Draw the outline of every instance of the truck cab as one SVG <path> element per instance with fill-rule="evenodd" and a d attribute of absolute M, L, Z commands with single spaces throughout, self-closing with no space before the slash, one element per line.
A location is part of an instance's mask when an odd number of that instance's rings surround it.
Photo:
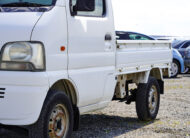
<path fill-rule="evenodd" d="M 0 55 L 0 99 L 0 124 L 15 126 L 28 126 L 30 138 L 37 137 L 48 137 L 52 138 L 59 137 L 70 137 L 72 130 L 78 129 L 80 114 L 104 108 L 113 100 L 123 99 L 129 103 L 137 100 L 137 114 L 140 120 L 144 120 L 155 119 L 159 108 L 159 97 L 163 92 L 163 74 L 169 74 L 171 58 L 171 45 L 167 42 L 159 42 L 147 41 L 141 44 L 141 41 L 135 42 L 124 41 L 116 42 L 114 23 L 111 0 L 35 0 L 31 1 L 25 0 L 20 1 L 16 0 L 2 0 L 0 3 L 0 46 L 1 50 Z M 129 83 L 136 83 L 139 87 L 138 96 L 134 98 L 136 94 L 132 94 L 126 89 Z M 151 96 L 142 100 L 140 97 L 145 96 L 151 92 Z M 143 88 L 147 86 L 151 87 L 154 86 L 151 90 Z M 151 107 L 145 104 L 151 99 L 150 103 Z M 157 54 L 161 54 L 161 58 L 158 57 Z M 142 112 L 141 108 L 145 109 Z"/>

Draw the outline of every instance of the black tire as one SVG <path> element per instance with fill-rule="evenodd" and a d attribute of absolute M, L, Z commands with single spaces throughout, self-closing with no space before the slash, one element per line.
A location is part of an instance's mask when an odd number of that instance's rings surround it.
<path fill-rule="evenodd" d="M 180 65 L 178 61 L 174 60 L 173 60 L 172 64 L 173 64 L 171 68 L 171 74 L 171 78 L 176 78 L 177 76 L 180 72 Z M 177 67 L 174 69 L 173 65 L 174 66 Z M 172 70 L 176 70 L 177 69 L 177 71 L 172 71 Z M 173 72 L 173 73 L 172 74 L 172 72 Z"/>
<path fill-rule="evenodd" d="M 160 88 L 158 82 L 154 77 L 150 77 L 147 84 L 139 84 L 136 96 L 136 109 L 137 115 L 139 119 L 139 120 L 144 121 L 154 120 L 156 117 L 158 113 L 160 102 Z M 156 99 L 154 95 L 153 97 L 155 98 L 151 98 L 151 103 L 153 103 L 153 99 L 154 99 L 156 104 L 153 111 L 150 109 L 149 104 L 150 103 L 149 98 L 151 93 L 151 89 L 156 89 L 157 92 L 155 92 L 157 97 Z"/>
<path fill-rule="evenodd" d="M 35 124 L 31 125 L 29 129 L 29 137 L 32 138 L 57 138 L 54 136 L 48 136 L 51 134 L 49 133 L 51 130 L 49 129 L 50 123 L 53 121 L 51 120 L 56 120 L 56 121 L 55 121 L 57 125 L 56 128 L 57 130 L 55 131 L 63 129 L 62 132 L 64 131 L 64 136 L 61 136 L 65 138 L 70 138 L 73 130 L 73 112 L 72 105 L 69 99 L 65 94 L 64 92 L 60 91 L 52 91 L 47 97 L 44 103 L 40 116 L 38 120 Z M 58 122 L 57 119 L 58 114 L 62 114 L 61 115 L 60 119 Z M 65 126 L 63 127 L 63 121 L 67 120 L 65 124 L 66 124 L 66 128 Z M 65 115 L 61 112 L 62 110 L 61 111 L 62 108 L 65 114 Z M 51 117 L 54 117 L 55 119 L 51 119 Z M 61 128 L 58 128 L 58 123 L 59 122 L 59 127 Z M 52 130 L 54 130 L 55 129 L 54 126 Z M 64 119 L 62 117 L 63 117 L 64 115 Z M 59 111 L 58 109 L 59 106 Z M 61 126 L 60 124 L 61 122 Z M 53 115 L 54 114 L 56 115 Z"/>

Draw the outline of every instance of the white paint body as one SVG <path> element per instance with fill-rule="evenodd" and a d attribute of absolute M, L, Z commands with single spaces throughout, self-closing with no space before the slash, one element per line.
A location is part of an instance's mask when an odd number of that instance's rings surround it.
<path fill-rule="evenodd" d="M 141 41 L 137 40 L 136 41 L 132 40 L 125 41 L 119 40 L 118 42 L 117 40 L 118 48 L 116 52 L 117 57 L 116 60 L 116 66 L 117 70 L 122 70 L 122 74 L 123 72 L 130 73 L 134 73 L 135 70 L 141 71 L 150 70 L 153 68 L 168 68 L 168 66 L 171 61 L 171 57 L 172 55 L 171 50 L 171 46 L 170 42 L 164 41 L 160 41 L 154 40 L 156 41 L 149 40 L 145 40 Z"/>
<path fill-rule="evenodd" d="M 55 7 L 49 11 L 44 13 L 28 12 L 22 12 L 0 13 L 0 48 L 8 42 L 21 41 L 39 41 L 43 43 L 45 48 L 46 62 L 46 71 L 42 72 L 32 72 L 0 71 L 0 88 L 6 88 L 5 93 L 5 98 L 0 100 L 0 123 L 10 125 L 27 125 L 35 123 L 39 117 L 43 104 L 49 89 L 58 81 L 63 79 L 68 80 L 71 82 L 75 89 L 77 94 L 77 105 L 79 108 L 81 114 L 86 112 L 103 108 L 112 100 L 117 82 L 116 77 L 122 75 L 139 73 L 140 72 L 145 73 L 145 75 L 135 81 L 146 83 L 150 72 L 152 68 L 166 69 L 170 68 L 170 63 L 172 60 L 171 46 L 169 42 L 151 41 L 118 41 L 116 44 L 114 25 L 111 2 L 110 0 L 106 0 L 106 5 L 107 9 L 106 16 L 101 18 L 93 17 L 71 16 L 69 6 L 69 0 L 58 0 Z M 112 37 L 112 41 L 105 41 L 105 35 L 109 33 Z M 60 51 L 61 46 L 66 46 L 66 51 Z"/>

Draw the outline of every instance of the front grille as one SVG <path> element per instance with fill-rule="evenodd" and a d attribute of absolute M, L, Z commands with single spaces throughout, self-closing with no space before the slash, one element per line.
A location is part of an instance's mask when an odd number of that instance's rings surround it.
<path fill-rule="evenodd" d="M 0 98 L 4 98 L 5 96 L 5 90 L 7 89 L 3 88 L 0 88 Z"/>

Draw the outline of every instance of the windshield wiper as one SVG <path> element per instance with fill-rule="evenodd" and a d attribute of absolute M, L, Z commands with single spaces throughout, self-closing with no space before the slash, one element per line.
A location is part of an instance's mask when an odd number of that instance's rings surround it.
<path fill-rule="evenodd" d="M 47 6 L 51 6 L 49 5 L 45 5 L 36 3 L 24 2 L 15 2 L 13 3 L 1 4 L 0 6 L 3 7 L 38 7 Z"/>

